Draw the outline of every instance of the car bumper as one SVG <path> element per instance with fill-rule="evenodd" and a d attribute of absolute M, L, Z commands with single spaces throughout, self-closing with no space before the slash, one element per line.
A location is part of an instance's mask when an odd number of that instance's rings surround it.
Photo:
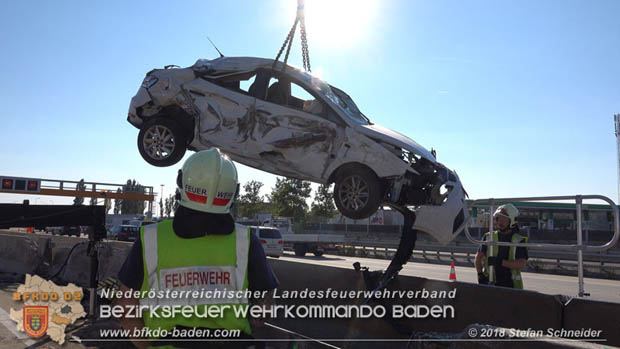
<path fill-rule="evenodd" d="M 415 212 L 416 218 L 413 229 L 421 230 L 431 235 L 442 244 L 446 244 L 453 240 L 465 227 L 469 222 L 469 214 L 465 199 L 466 194 L 461 182 L 456 173 L 452 172 L 453 178 L 448 180 L 445 184 L 453 187 L 448 196 L 441 205 L 423 205 L 418 207 Z"/>
<path fill-rule="evenodd" d="M 152 100 L 146 88 L 140 87 L 137 93 L 131 100 L 127 118 L 127 121 L 136 127 L 140 128 L 143 122 L 142 118 L 139 117 L 137 112 L 138 108 L 142 107 L 148 103 Z"/>
<path fill-rule="evenodd" d="M 283 249 L 282 247 L 276 248 L 271 248 L 263 246 L 264 252 L 265 250 L 265 255 L 270 256 L 282 256 L 283 254 Z"/>

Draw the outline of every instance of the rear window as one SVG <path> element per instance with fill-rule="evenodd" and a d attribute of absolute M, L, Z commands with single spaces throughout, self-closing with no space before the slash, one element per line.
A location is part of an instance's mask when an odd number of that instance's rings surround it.
<path fill-rule="evenodd" d="M 282 237 L 278 229 L 260 229 L 259 232 L 259 236 L 260 238 L 264 238 L 281 239 Z"/>

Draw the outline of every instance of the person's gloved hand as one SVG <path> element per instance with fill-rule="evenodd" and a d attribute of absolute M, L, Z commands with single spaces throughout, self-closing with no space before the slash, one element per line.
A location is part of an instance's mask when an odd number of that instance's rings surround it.
<path fill-rule="evenodd" d="M 493 256 L 489 257 L 488 258 L 488 265 L 492 265 L 496 268 L 500 267 L 502 266 L 502 262 L 503 260 L 497 257 Z"/>
<path fill-rule="evenodd" d="M 487 276 L 482 272 L 479 272 L 478 275 L 478 283 L 480 284 L 484 284 L 484 285 L 488 284 L 489 280 Z"/>

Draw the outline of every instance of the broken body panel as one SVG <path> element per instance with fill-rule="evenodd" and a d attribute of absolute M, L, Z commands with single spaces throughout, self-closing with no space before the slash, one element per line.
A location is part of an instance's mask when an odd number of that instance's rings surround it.
<path fill-rule="evenodd" d="M 289 66 L 284 71 L 282 63 L 267 59 L 242 57 L 236 58 L 225 57 L 212 60 L 200 60 L 189 68 L 153 70 L 149 73 L 130 105 L 128 121 L 140 129 L 149 118 L 159 117 L 170 107 L 177 107 L 194 120 L 188 147 L 194 150 L 206 149 L 212 146 L 218 147 L 233 159 L 248 166 L 276 174 L 325 184 L 335 181 L 339 170 L 349 164 L 360 164 L 372 170 L 378 179 L 377 188 L 383 193 L 381 203 L 403 206 L 416 206 L 420 229 L 433 235 L 441 242 L 446 243 L 463 228 L 455 222 L 455 214 L 467 218 L 464 200 L 464 191 L 455 173 L 436 162 L 434 154 L 402 134 L 370 123 L 357 108 L 349 96 L 308 73 Z M 311 112 L 304 107 L 310 101 L 291 95 L 291 85 L 302 89 L 316 101 L 320 101 L 320 112 Z M 255 80 L 247 91 L 240 87 L 240 82 L 251 78 Z M 286 97 L 279 102 L 277 94 L 283 91 Z M 447 193 L 438 193 L 441 186 Z M 267 89 L 270 81 L 278 80 Z"/>

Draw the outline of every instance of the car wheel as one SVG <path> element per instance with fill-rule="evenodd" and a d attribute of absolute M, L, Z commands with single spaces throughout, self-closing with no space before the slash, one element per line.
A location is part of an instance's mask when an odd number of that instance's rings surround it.
<path fill-rule="evenodd" d="M 137 142 L 140 154 L 149 164 L 160 167 L 170 166 L 180 161 L 185 153 L 187 143 L 185 134 L 177 123 L 168 118 L 159 117 L 145 123 L 139 133 Z"/>
<path fill-rule="evenodd" d="M 321 251 L 314 251 L 313 254 L 317 257 L 319 257 L 323 255 L 325 253 Z"/>
<path fill-rule="evenodd" d="M 360 165 L 353 165 L 342 168 L 336 175 L 334 191 L 334 200 L 337 207 L 341 214 L 351 219 L 363 219 L 371 216 L 379 207 L 382 197 L 382 192 L 380 182 L 375 173 L 368 168 Z"/>

